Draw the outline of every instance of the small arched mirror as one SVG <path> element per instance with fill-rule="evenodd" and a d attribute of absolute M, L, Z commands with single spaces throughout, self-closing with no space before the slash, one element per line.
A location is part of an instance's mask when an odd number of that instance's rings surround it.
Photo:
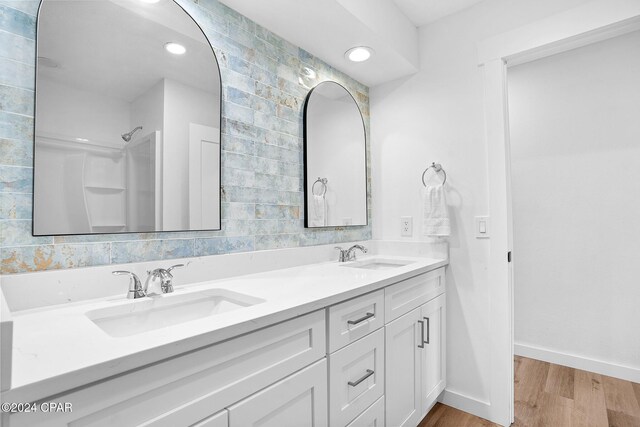
<path fill-rule="evenodd" d="M 367 183 L 366 160 L 366 140 L 364 124 L 359 107 L 349 91 L 336 82 L 328 81 L 319 84 L 307 95 L 304 111 L 305 201 L 305 226 L 309 228 L 337 226 L 367 225 Z"/>
<path fill-rule="evenodd" d="M 221 82 L 217 61 L 211 45 L 196 22 L 173 0 L 144 1 L 138 0 L 42 0 L 38 15 L 34 171 L 34 235 L 112 233 L 220 229 L 220 128 Z"/>

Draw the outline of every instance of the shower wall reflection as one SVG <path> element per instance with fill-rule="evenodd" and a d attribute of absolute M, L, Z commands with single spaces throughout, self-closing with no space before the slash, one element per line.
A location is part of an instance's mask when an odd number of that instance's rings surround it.
<path fill-rule="evenodd" d="M 110 233 L 220 229 L 220 77 L 216 59 L 206 37 L 192 19 L 173 0 L 150 4 L 132 0 L 89 1 L 83 0 L 43 0 L 38 18 L 34 182 L 34 235 Z M 170 43 L 182 45 L 186 52 L 176 54 Z"/>

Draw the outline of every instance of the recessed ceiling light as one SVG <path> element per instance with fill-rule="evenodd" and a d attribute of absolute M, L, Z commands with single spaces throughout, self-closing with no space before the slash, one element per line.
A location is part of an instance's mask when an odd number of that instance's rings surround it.
<path fill-rule="evenodd" d="M 186 52 L 186 48 L 182 45 L 174 42 L 169 42 L 164 45 L 166 50 L 170 53 L 177 55 L 181 55 L 185 53 Z"/>
<path fill-rule="evenodd" d="M 88 142 L 89 140 L 89 139 L 77 137 L 78 138 L 75 138 L 76 141 L 81 142 Z"/>
<path fill-rule="evenodd" d="M 158 0 L 140 0 L 141 2 L 151 4 L 157 3 L 160 1 Z"/>
<path fill-rule="evenodd" d="M 365 46 L 359 46 L 350 49 L 345 53 L 345 57 L 351 61 L 356 62 L 362 62 L 367 60 L 371 57 L 373 53 L 373 49 Z"/>

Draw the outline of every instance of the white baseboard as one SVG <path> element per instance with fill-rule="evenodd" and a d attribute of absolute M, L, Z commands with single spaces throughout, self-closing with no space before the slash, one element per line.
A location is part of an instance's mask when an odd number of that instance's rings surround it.
<path fill-rule="evenodd" d="M 514 344 L 514 351 L 515 355 L 521 356 L 578 369 L 592 372 L 634 382 L 640 382 L 640 369 L 575 355 L 565 353 L 520 343 Z"/>
<path fill-rule="evenodd" d="M 482 401 L 448 389 L 445 389 L 441 395 L 439 401 L 446 405 L 491 421 L 490 417 L 491 413 L 491 406 L 489 402 Z"/>

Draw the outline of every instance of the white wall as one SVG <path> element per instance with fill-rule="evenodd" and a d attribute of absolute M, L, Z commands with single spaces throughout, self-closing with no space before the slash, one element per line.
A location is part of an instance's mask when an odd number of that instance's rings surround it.
<path fill-rule="evenodd" d="M 180 230 L 189 228 L 188 195 L 189 123 L 193 123 L 216 128 L 220 126 L 219 120 L 220 116 L 218 97 L 208 93 L 173 80 L 164 79 L 164 116 L 163 137 L 163 230 Z"/>
<path fill-rule="evenodd" d="M 474 239 L 472 217 L 488 213 L 486 154 L 484 145 L 483 100 L 481 73 L 477 65 L 477 43 L 482 40 L 579 5 L 583 0 L 544 0 L 535 2 L 524 0 L 485 0 L 471 8 L 420 28 L 421 70 L 414 76 L 372 88 L 370 92 L 372 144 L 373 236 L 377 239 L 400 239 L 400 216 L 409 215 L 414 217 L 414 240 L 420 240 L 420 177 L 424 169 L 433 161 L 441 162 L 448 175 L 447 188 L 452 217 L 452 235 L 450 239 L 450 265 L 447 278 L 448 373 L 447 402 L 482 416 L 491 400 L 489 389 L 491 374 L 489 336 L 489 298 L 487 278 L 488 241 Z"/>
<path fill-rule="evenodd" d="M 41 75 L 38 80 L 37 115 L 37 133 L 44 132 L 76 138 L 85 138 L 97 142 L 102 142 L 114 145 L 123 144 L 120 134 L 129 131 L 129 102 L 78 89 L 58 83 Z"/>
<path fill-rule="evenodd" d="M 516 344 L 637 369 L 636 378 L 640 375 L 640 312 L 637 307 L 640 300 L 640 166 L 640 31 L 579 49 L 511 68 L 508 73 L 514 215 L 515 333 Z"/>
<path fill-rule="evenodd" d="M 164 105 L 164 81 L 162 78 L 153 86 L 130 103 L 130 120 L 131 128 L 126 131 L 127 132 L 138 126 L 143 126 L 142 130 L 133 135 L 133 141 L 155 131 L 162 131 L 164 115 L 163 109 Z"/>

